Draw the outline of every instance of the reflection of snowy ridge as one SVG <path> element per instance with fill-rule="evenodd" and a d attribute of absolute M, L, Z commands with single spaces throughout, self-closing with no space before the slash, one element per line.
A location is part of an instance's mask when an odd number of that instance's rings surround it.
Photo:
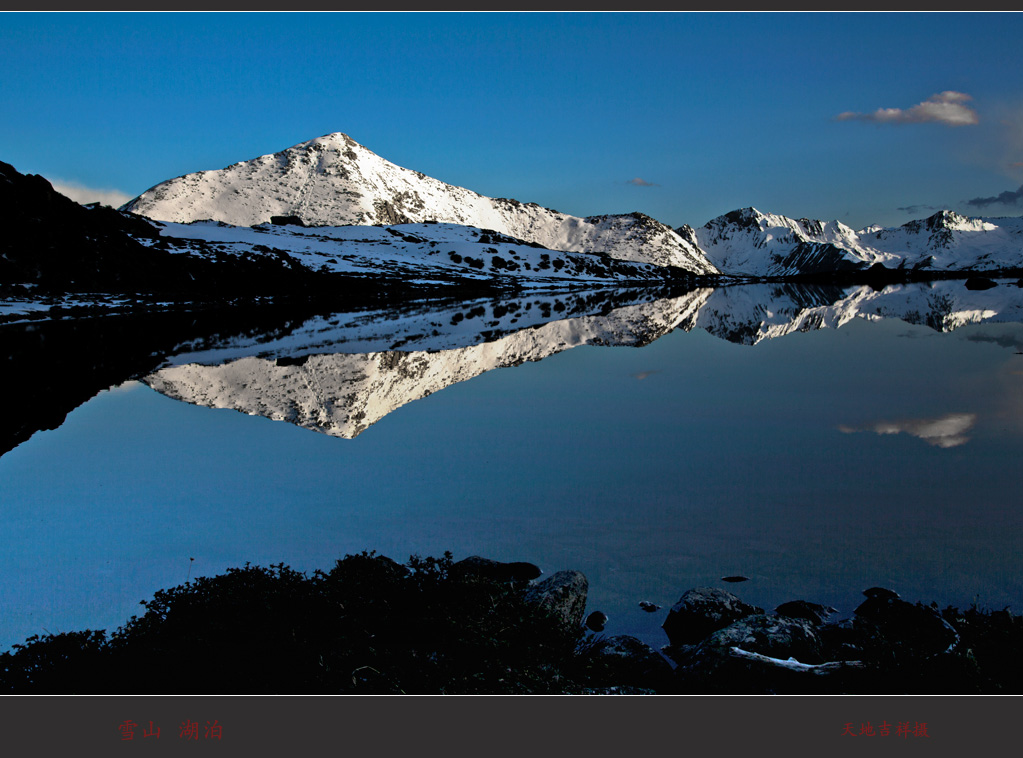
<path fill-rule="evenodd" d="M 206 407 L 229 408 L 291 423 L 339 437 L 352 438 L 395 409 L 458 382 L 464 381 L 493 369 L 538 360 L 581 344 L 642 346 L 693 318 L 711 290 L 696 290 L 682 297 L 620 308 L 605 316 L 571 318 L 522 329 L 499 339 L 472 346 L 434 352 L 424 350 L 373 352 L 354 354 L 313 354 L 291 359 L 241 358 L 219 366 L 192 364 L 174 366 L 155 372 L 143 381 L 168 396 Z"/>
<path fill-rule="evenodd" d="M 998 323 L 1023 323 L 1023 291 L 1018 287 L 1008 284 L 985 290 L 969 290 L 959 281 L 941 281 L 926 285 L 905 285 L 888 287 L 862 303 L 858 315 L 865 318 L 895 318 L 917 325 L 927 326 L 938 331 L 948 332 L 969 324 L 985 322 Z"/>
<path fill-rule="evenodd" d="M 596 313 L 612 296 L 610 292 L 558 294 L 566 300 L 473 301 L 438 310 L 410 309 L 398 314 L 371 312 L 316 318 L 287 334 L 265 341 L 240 341 L 215 351 L 185 353 L 143 381 L 168 396 L 209 407 L 234 409 L 349 438 L 402 405 L 495 368 L 536 361 L 580 344 L 642 346 L 675 329 L 701 328 L 722 339 L 750 345 L 798 331 L 840 327 L 854 319 L 894 318 L 944 331 L 980 321 L 1023 322 L 1023 290 L 1005 285 L 982 291 L 969 290 L 959 281 L 943 281 L 928 285 L 890 286 L 879 292 L 865 286 L 848 289 L 778 285 L 748 285 L 692 291 L 684 296 L 620 307 L 605 315 L 585 315 L 554 321 L 560 303 L 562 312 Z M 198 362 L 231 361 L 220 365 L 202 365 Z"/>
<path fill-rule="evenodd" d="M 492 230 L 554 250 L 581 253 L 603 252 L 622 260 L 677 266 L 699 274 L 715 272 L 702 253 L 671 228 L 640 213 L 577 218 L 530 203 L 489 198 L 390 163 L 340 132 L 314 139 L 273 154 L 237 163 L 223 169 L 197 172 L 163 182 L 126 204 L 123 209 L 157 220 L 184 223 L 207 219 L 244 227 L 266 223 L 274 216 L 297 216 L 307 224 L 323 226 L 404 224 L 434 221 Z"/>
<path fill-rule="evenodd" d="M 798 331 L 808 331 L 824 328 L 837 328 L 856 316 L 857 303 L 871 291 L 868 287 L 857 288 L 848 296 L 840 288 L 805 287 L 759 284 L 715 289 L 693 324 L 720 338 L 735 343 L 751 345 Z"/>
<path fill-rule="evenodd" d="M 265 335 L 244 339 L 236 338 L 214 347 L 182 345 L 178 354 L 168 359 L 169 364 L 198 363 L 213 364 L 244 357 L 293 359 L 320 353 L 359 353 L 398 350 L 439 351 L 475 345 L 524 329 L 567 318 L 600 314 L 622 306 L 652 302 L 650 291 L 634 289 L 604 289 L 597 291 L 530 292 L 517 297 L 485 298 L 447 303 L 419 301 L 394 308 L 317 316 L 283 334 Z"/>
<path fill-rule="evenodd" d="M 802 332 L 825 328 L 838 328 L 855 318 L 876 319 L 893 318 L 943 331 L 950 331 L 970 323 L 991 322 L 1023 322 L 1023 290 L 1008 284 L 986 290 L 970 290 L 960 281 L 948 280 L 916 285 L 891 285 L 878 292 L 864 285 L 847 289 L 764 284 L 735 286 L 714 290 L 693 324 L 727 341 L 751 345 L 798 331 Z"/>

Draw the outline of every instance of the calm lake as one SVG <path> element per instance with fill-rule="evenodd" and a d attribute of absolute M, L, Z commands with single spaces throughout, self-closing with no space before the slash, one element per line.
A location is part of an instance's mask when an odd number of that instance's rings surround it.
<path fill-rule="evenodd" d="M 373 550 L 401 561 L 416 553 L 534 562 L 548 575 L 562 569 L 579 569 L 590 579 L 589 607 L 611 617 L 604 634 L 633 634 L 658 647 L 668 642 L 659 627 L 670 606 L 690 587 L 721 586 L 768 610 L 793 598 L 825 603 L 849 616 L 868 587 L 886 586 L 910 601 L 1023 609 L 1021 473 L 1023 442 L 1023 290 L 1010 281 L 980 292 L 953 281 L 883 289 L 749 285 L 671 295 L 638 291 L 523 294 L 499 301 L 423 304 L 356 314 L 279 313 L 123 316 L 0 326 L 9 384 L 0 470 L 0 651 L 34 634 L 118 627 L 157 591 L 249 562 L 328 570 L 344 554 Z M 638 608 L 640 600 L 664 606 L 651 615 Z M 721 583 L 732 574 L 748 577 L 742 584 Z"/>

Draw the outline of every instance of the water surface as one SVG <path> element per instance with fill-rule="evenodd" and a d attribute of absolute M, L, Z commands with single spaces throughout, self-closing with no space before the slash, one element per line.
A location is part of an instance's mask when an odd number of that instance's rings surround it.
<path fill-rule="evenodd" d="M 793 598 L 825 603 L 851 614 L 866 587 L 886 585 L 910 600 L 1023 608 L 1023 585 L 1018 566 L 1023 540 L 1017 462 L 1023 449 L 1023 333 L 1020 290 L 1006 284 L 982 293 L 948 281 L 933 287 L 830 290 L 762 286 L 687 293 L 664 299 L 633 293 L 522 297 L 520 301 L 433 305 L 396 313 L 319 315 L 244 333 L 235 330 L 133 348 L 140 356 L 113 385 L 54 422 L 53 409 L 75 404 L 61 388 L 76 382 L 48 347 L 25 348 L 14 364 L 41 375 L 66 374 L 11 400 L 49 420 L 0 459 L 3 519 L 0 529 L 0 648 L 40 633 L 119 626 L 155 591 L 247 562 L 326 570 L 343 554 L 369 549 L 403 560 L 414 553 L 532 561 L 546 572 L 576 568 L 590 578 L 590 606 L 611 616 L 606 634 L 633 633 L 658 646 L 667 641 L 658 627 L 667 609 L 688 587 L 718 585 L 768 609 Z M 639 610 L 641 599 L 665 606 L 655 615 Z M 750 581 L 728 586 L 720 578 L 739 574 Z"/>

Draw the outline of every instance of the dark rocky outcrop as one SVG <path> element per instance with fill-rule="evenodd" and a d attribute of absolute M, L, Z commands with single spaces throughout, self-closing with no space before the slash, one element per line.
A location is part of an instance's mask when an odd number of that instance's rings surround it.
<path fill-rule="evenodd" d="M 301 217 L 294 215 L 282 215 L 280 216 L 271 216 L 270 220 L 270 224 L 275 225 L 292 225 L 302 227 L 307 227 L 304 221 Z"/>
<path fill-rule="evenodd" d="M 763 609 L 746 604 L 735 595 L 720 589 L 703 587 L 687 591 L 671 609 L 662 626 L 672 646 L 687 645 L 698 643 L 712 633 L 727 626 L 740 619 L 754 614 L 763 613 Z"/>
<path fill-rule="evenodd" d="M 234 256 L 207 249 L 203 258 L 190 252 L 197 244 L 160 237 L 158 226 L 140 217 L 101 206 L 85 207 L 56 192 L 46 179 L 37 175 L 21 175 L 14 167 L 0 161 L 0 215 L 6 232 L 0 237 L 0 286 L 29 285 L 53 292 L 149 293 L 203 295 L 245 294 L 278 292 L 286 288 L 306 289 L 317 277 L 289 256 Z M 161 248 L 177 244 L 182 249 L 176 253 Z M 152 247 L 137 240 L 153 239 Z"/>

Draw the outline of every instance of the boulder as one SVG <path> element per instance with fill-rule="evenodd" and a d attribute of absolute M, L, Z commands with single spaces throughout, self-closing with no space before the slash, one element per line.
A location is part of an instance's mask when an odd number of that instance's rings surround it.
<path fill-rule="evenodd" d="M 637 638 L 629 635 L 618 635 L 601 640 L 593 647 L 591 654 L 593 662 L 613 684 L 658 689 L 670 680 L 672 669 L 668 661 L 651 647 Z"/>
<path fill-rule="evenodd" d="M 526 592 L 526 601 L 536 603 L 552 612 L 566 624 L 575 627 L 581 626 L 583 620 L 588 589 L 588 580 L 581 572 L 570 570 L 558 572 L 541 582 L 534 584 Z"/>
<path fill-rule="evenodd" d="M 662 626 L 669 639 L 672 646 L 692 644 L 698 643 L 711 634 L 747 616 L 763 613 L 763 609 L 746 604 L 733 594 L 720 589 L 703 587 L 692 589 L 683 594 L 679 601 L 672 608 Z"/>
<path fill-rule="evenodd" d="M 651 602 L 647 601 L 639 601 L 639 607 L 646 612 L 651 613 L 655 612 L 661 608 L 661 606 Z"/>
<path fill-rule="evenodd" d="M 780 659 L 794 658 L 802 663 L 818 663 L 824 660 L 821 641 L 812 623 L 804 619 L 781 616 L 772 616 L 761 613 L 744 618 L 708 636 L 698 647 L 720 649 L 738 647 L 746 651 Z"/>
<path fill-rule="evenodd" d="M 897 597 L 872 595 L 855 610 L 856 624 L 869 641 L 895 651 L 909 654 L 914 657 L 930 657 L 953 650 L 959 640 L 959 635 L 955 628 L 944 619 L 936 608 L 906 602 Z"/>

